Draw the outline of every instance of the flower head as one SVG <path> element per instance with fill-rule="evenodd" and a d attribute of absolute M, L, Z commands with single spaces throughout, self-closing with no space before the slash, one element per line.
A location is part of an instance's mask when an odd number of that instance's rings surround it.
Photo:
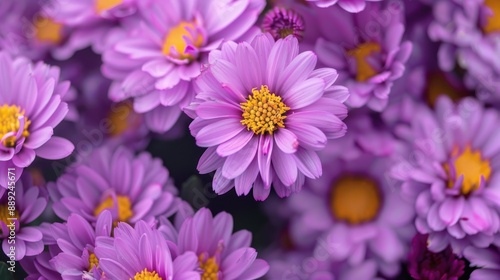
<path fill-rule="evenodd" d="M 321 165 L 316 152 L 324 148 L 328 140 L 345 135 L 346 127 L 342 120 L 347 114 L 347 109 L 342 103 L 348 95 L 347 91 L 343 86 L 334 85 L 337 75 L 336 71 L 330 68 L 314 69 L 316 64 L 316 56 L 311 52 L 298 53 L 298 41 L 293 35 L 275 42 L 270 33 L 257 36 L 251 43 L 240 43 L 228 42 L 223 45 L 221 51 L 213 51 L 210 56 L 210 65 L 197 81 L 197 99 L 187 111 L 195 119 L 190 126 L 192 135 L 197 139 L 197 145 L 208 148 L 200 160 L 197 168 L 202 174 L 216 170 L 213 189 L 219 194 L 227 192 L 234 186 L 238 195 L 247 195 L 253 187 L 255 199 L 264 200 L 269 195 L 271 184 L 281 198 L 300 190 L 305 177 L 318 178 L 321 174 Z"/>
<path fill-rule="evenodd" d="M 250 31 L 264 5 L 264 0 L 229 1 L 225 0 L 202 0 L 188 1 L 169 0 L 165 1 L 154 1 L 150 7 L 141 9 L 141 23 L 117 30 L 111 37 L 113 44 L 104 54 L 103 73 L 114 81 L 109 93 L 110 98 L 114 101 L 121 101 L 132 98 L 134 110 L 145 115 L 145 122 L 151 130 L 162 133 L 171 129 L 178 119 L 184 107 L 192 101 L 194 94 L 191 81 L 200 74 L 201 65 L 206 62 L 208 52 L 217 48 L 225 40 L 235 40 L 241 38 Z"/>
<path fill-rule="evenodd" d="M 267 12 L 265 16 L 262 24 L 262 28 L 264 32 L 269 32 L 274 38 L 276 40 L 287 37 L 288 35 L 292 35 L 300 40 L 303 38 L 304 28 L 304 22 L 302 18 L 298 13 L 291 9 L 287 9 L 279 7 L 276 7 L 271 10 Z"/>
<path fill-rule="evenodd" d="M 100 213 L 106 209 L 111 212 L 114 223 L 123 222 L 133 224 L 141 220 L 153 223 L 156 216 L 163 215 L 171 216 L 177 209 L 176 190 L 169 179 L 168 171 L 163 167 L 161 161 L 153 158 L 148 153 L 142 153 L 136 156 L 129 150 L 123 147 L 115 148 L 104 147 L 95 150 L 90 155 L 75 163 L 55 182 L 48 186 L 51 197 L 54 203 L 53 208 L 56 214 L 65 221 L 72 213 L 76 213 L 89 221 L 95 221 Z"/>
<path fill-rule="evenodd" d="M 53 136 L 53 130 L 63 119 L 68 111 L 67 104 L 60 100 L 66 93 L 69 87 L 69 82 L 59 83 L 59 69 L 55 67 L 49 67 L 41 62 L 34 65 L 25 58 L 13 58 L 4 52 L 0 52 L 0 71 L 1 83 L 3 88 L 0 97 L 0 166 L 4 171 L 11 167 L 16 167 L 18 176 L 22 174 L 22 169 L 30 165 L 37 155 L 47 159 L 60 159 L 66 157 L 73 151 L 74 147 L 70 142 L 62 138 Z M 7 176 L 1 176 L 0 185 L 5 188 L 7 187 Z"/>

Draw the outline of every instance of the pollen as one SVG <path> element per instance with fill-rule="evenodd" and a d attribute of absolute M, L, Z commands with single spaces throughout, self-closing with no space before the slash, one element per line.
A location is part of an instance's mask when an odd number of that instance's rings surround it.
<path fill-rule="evenodd" d="M 121 4 L 122 4 L 123 0 L 97 0 L 95 6 L 96 12 L 100 15 L 103 11 L 111 9 Z"/>
<path fill-rule="evenodd" d="M 208 258 L 205 262 L 204 259 L 204 254 L 199 255 L 199 261 L 200 267 L 202 270 L 201 280 L 218 280 L 219 265 L 217 263 L 215 257 Z"/>
<path fill-rule="evenodd" d="M 158 274 L 158 273 L 154 271 L 150 271 L 145 268 L 145 269 L 140 272 L 137 272 L 134 277 L 133 279 L 131 277 L 130 280 L 163 280 L 162 279 Z"/>
<path fill-rule="evenodd" d="M 451 188 L 455 185 L 456 180 L 463 174 L 463 182 L 461 188 L 461 192 L 463 195 L 467 195 L 473 191 L 477 190 L 479 188 L 482 176 L 486 181 L 490 178 L 492 170 L 489 160 L 483 158 L 480 151 L 475 151 L 471 149 L 470 144 L 460 153 L 458 147 L 455 147 L 452 152 L 452 160 L 451 164 L 445 163 L 444 168 L 448 175 L 448 187 Z"/>
<path fill-rule="evenodd" d="M 247 101 L 240 104 L 241 108 L 243 111 L 241 123 L 246 126 L 248 130 L 252 130 L 257 135 L 262 135 L 265 133 L 273 134 L 276 129 L 285 127 L 286 112 L 291 109 L 282 102 L 282 98 L 270 92 L 268 86 L 264 85 L 259 89 L 261 90 L 252 89 L 252 94 L 247 99 Z"/>
<path fill-rule="evenodd" d="M 133 215 L 131 208 L 132 205 L 130 199 L 126 196 L 117 195 L 116 198 L 118 205 L 118 221 L 114 221 L 117 222 L 127 222 L 129 218 L 131 218 Z M 115 207 L 113 198 L 112 197 L 108 197 L 108 198 L 95 208 L 94 213 L 95 216 L 97 216 L 103 211 L 106 209 L 112 209 Z"/>
<path fill-rule="evenodd" d="M 491 33 L 500 31 L 500 1 L 496 0 L 485 0 L 484 5 L 489 8 L 492 12 L 492 14 L 487 18 L 485 26 L 483 26 L 483 31 L 488 34 Z"/>
<path fill-rule="evenodd" d="M 88 271 L 91 271 L 93 268 L 98 266 L 98 259 L 94 253 L 91 253 L 89 256 L 89 266 Z"/>
<path fill-rule="evenodd" d="M 331 194 L 331 210 L 334 217 L 339 220 L 345 221 L 351 224 L 357 224 L 373 220 L 377 215 L 381 206 L 381 198 L 377 183 L 372 179 L 365 176 L 344 176 L 334 183 Z"/>
<path fill-rule="evenodd" d="M 360 45 L 356 48 L 347 52 L 347 54 L 355 59 L 357 67 L 356 80 L 360 82 L 364 82 L 377 74 L 377 72 L 367 59 L 371 54 L 381 51 L 381 47 L 378 43 L 368 42 Z"/>
<path fill-rule="evenodd" d="M 51 19 L 46 17 L 38 17 L 34 22 L 34 28 L 35 36 L 39 42 L 50 43 L 55 44 L 59 44 L 62 40 L 63 34 L 62 36 L 63 25 L 60 23 L 58 23 Z"/>
<path fill-rule="evenodd" d="M 31 122 L 24 116 L 24 110 L 17 106 L 13 105 L 4 105 L 0 107 L 0 138 L 4 146 L 10 148 L 15 146 L 18 138 L 24 137 L 25 138 L 29 136 L 28 128 Z M 21 118 L 24 117 L 24 120 Z"/>
<path fill-rule="evenodd" d="M 164 42 L 162 51 L 165 55 L 180 59 L 187 59 L 191 60 L 195 59 L 194 55 L 186 52 L 186 48 L 189 44 L 197 48 L 201 47 L 203 43 L 203 37 L 201 33 L 197 30 L 197 25 L 195 21 L 189 22 L 183 21 L 171 29 L 166 37 Z M 177 58 L 172 52 L 172 46 L 178 54 Z"/>

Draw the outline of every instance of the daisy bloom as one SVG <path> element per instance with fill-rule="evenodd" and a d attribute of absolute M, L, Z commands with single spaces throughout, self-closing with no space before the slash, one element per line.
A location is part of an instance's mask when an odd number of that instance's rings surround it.
<path fill-rule="evenodd" d="M 0 166 L 3 171 L 9 168 L 16 168 L 16 177 L 20 176 L 23 168 L 29 166 L 37 156 L 47 159 L 60 159 L 70 155 L 74 148 L 73 144 L 65 139 L 53 136 L 53 130 L 63 119 L 68 111 L 68 105 L 60 100 L 66 93 L 69 87 L 69 82 L 59 82 L 59 68 L 51 67 L 40 62 L 34 65 L 24 57 L 13 58 L 5 52 L 0 52 L 0 81 L 3 89 L 0 98 Z M 1 176 L 0 184 L 3 188 L 7 188 L 7 176 Z"/>
<path fill-rule="evenodd" d="M 43 251 L 44 245 L 42 239 L 42 232 L 36 227 L 27 225 L 40 216 L 45 209 L 47 202 L 47 198 L 41 195 L 41 191 L 39 187 L 33 185 L 32 177 L 26 172 L 15 185 L 15 208 L 10 204 L 12 192 L 5 192 L 0 200 L 0 238 L 2 241 L 2 248 L 4 253 L 9 257 L 14 253 L 16 261 L 21 260 L 26 256 L 35 256 L 39 254 Z M 15 243 L 9 242 L 9 236 L 12 235 L 11 230 L 15 231 Z M 10 249 L 14 246 L 14 250 Z"/>
<path fill-rule="evenodd" d="M 239 1 L 221 0 L 168 0 L 164 1 L 154 1 L 150 8 L 141 10 L 141 23 L 118 31 L 111 36 L 112 46 L 105 51 L 103 58 L 103 74 L 114 81 L 110 89 L 109 96 L 114 102 L 132 98 L 134 111 L 145 114 L 146 125 L 153 131 L 162 133 L 167 131 L 174 125 L 181 114 L 183 108 L 191 102 L 194 94 L 191 81 L 200 74 L 200 67 L 206 60 L 208 52 L 219 47 L 222 41 L 239 39 L 251 30 L 265 4 L 264 0 L 243 0 Z"/>
<path fill-rule="evenodd" d="M 324 8 L 329 7 L 336 4 L 346 11 L 352 13 L 357 13 L 364 10 L 367 5 L 366 1 L 367 2 L 372 2 L 383 1 L 381 0 L 307 0 L 305 1 L 313 3 L 319 7 Z"/>
<path fill-rule="evenodd" d="M 322 171 L 317 151 L 323 149 L 329 139 L 339 138 L 345 134 L 346 127 L 342 120 L 347 116 L 347 108 L 342 104 L 348 96 L 347 88 L 334 84 L 338 76 L 336 70 L 329 68 L 316 69 L 316 55 L 309 51 L 299 54 L 297 38 L 290 36 L 275 42 L 269 33 L 257 36 L 251 43 L 244 42 L 240 43 L 228 42 L 223 45 L 221 51 L 213 51 L 210 55 L 210 64 L 197 81 L 197 99 L 187 111 L 194 120 L 190 126 L 191 133 L 195 138 L 198 146 L 208 148 L 199 160 L 198 169 L 202 174 L 216 170 L 212 188 L 220 195 L 235 187 L 237 195 L 247 195 L 253 187 L 254 199 L 264 200 L 269 196 L 271 184 L 281 198 L 300 190 L 305 178 L 318 178 Z"/>
<path fill-rule="evenodd" d="M 188 218 L 183 222 L 178 231 L 166 220 L 159 229 L 169 241 L 174 243 L 170 245 L 174 256 L 184 255 L 190 253 L 194 253 L 198 258 L 198 263 L 201 276 L 201 280 L 213 280 L 217 279 L 232 280 L 250 280 L 257 279 L 265 275 L 270 266 L 263 259 L 257 259 L 257 253 L 255 249 L 250 247 L 252 236 L 250 232 L 243 230 L 233 233 L 233 220 L 230 214 L 224 212 L 220 213 L 213 217 L 211 211 L 203 207 L 195 213 L 194 216 Z"/>
<path fill-rule="evenodd" d="M 400 162 L 393 167 L 392 176 L 402 182 L 401 188 L 405 195 L 414 199 L 414 204 L 417 214 L 415 225 L 420 233 L 429 235 L 429 249 L 434 252 L 440 252 L 450 245 L 456 254 L 461 254 L 464 248 L 470 245 L 481 248 L 489 247 L 499 230 L 500 175 L 497 162 L 500 157 L 500 132 L 494 128 L 500 117 L 496 110 L 483 108 L 481 104 L 472 98 L 466 98 L 455 105 L 447 96 L 441 96 L 436 102 L 435 111 L 423 106 L 414 114 L 420 117 L 413 119 L 408 136 L 412 151 L 407 155 L 402 155 Z"/>
<path fill-rule="evenodd" d="M 267 32 L 271 34 L 275 40 L 289 36 L 287 35 L 292 35 L 299 40 L 303 39 L 303 35 L 305 28 L 303 19 L 300 14 L 299 14 L 292 9 L 288 9 L 280 7 L 275 7 L 267 12 L 264 17 L 262 25 L 261 25 L 263 32 Z"/>
<path fill-rule="evenodd" d="M 170 179 L 168 171 L 163 167 L 161 160 L 152 158 L 148 153 L 143 152 L 136 156 L 129 150 L 123 147 L 111 148 L 105 146 L 94 150 L 92 153 L 67 168 L 66 172 L 55 182 L 48 185 L 50 196 L 53 202 L 53 209 L 57 216 L 66 221 L 72 213 L 78 214 L 90 222 L 96 221 L 97 217 L 103 210 L 107 209 L 111 212 L 114 223 L 123 222 L 133 224 L 141 220 L 153 223 L 158 215 L 171 216 L 177 209 L 177 192 Z"/>
<path fill-rule="evenodd" d="M 405 64 L 411 54 L 412 43 L 402 40 L 405 29 L 403 22 L 404 12 L 401 4 L 392 5 L 383 2 L 368 4 L 366 9 L 356 14 L 349 13 L 335 6 L 325 9 L 312 9 L 305 15 L 306 25 L 314 24 L 318 25 L 327 20 L 334 26 L 338 26 L 341 32 L 332 32 L 328 29 L 320 30 L 320 36 L 316 41 L 314 49 L 318 56 L 319 61 L 325 65 L 337 69 L 339 73 L 339 82 L 343 83 L 348 87 L 350 94 L 347 104 L 352 107 L 358 107 L 367 106 L 374 111 L 382 111 L 387 105 L 393 84 L 397 80 L 402 77 L 405 69 Z M 378 21 L 377 14 L 387 15 L 388 20 L 382 24 Z"/>
<path fill-rule="evenodd" d="M 150 227 L 145 221 L 140 221 L 133 227 L 125 223 L 119 223 L 113 233 L 113 237 L 107 237 L 101 236 L 96 238 L 96 244 L 95 253 L 99 263 L 99 268 L 104 272 L 100 275 L 97 275 L 96 279 L 125 279 L 142 280 L 146 279 L 153 280 L 200 280 L 199 273 L 196 271 L 198 259 L 191 251 L 177 257 L 173 260 L 166 241 L 162 236 L 159 231 Z"/>
<path fill-rule="evenodd" d="M 333 156 L 324 159 L 323 176 L 317 180 L 308 180 L 302 192 L 293 195 L 286 201 L 290 214 L 290 236 L 294 244 L 301 248 L 313 247 L 317 250 L 327 250 L 327 258 L 332 264 L 331 272 L 350 275 L 362 267 L 366 267 L 365 274 L 356 278 L 340 278 L 344 279 L 369 279 L 378 272 L 387 277 L 395 277 L 399 272 L 401 262 L 406 259 L 409 242 L 414 233 L 412 222 L 414 217 L 414 209 L 405 201 L 387 178 L 396 150 L 395 146 L 391 153 L 384 156 L 374 155 L 367 152 L 348 160 Z M 340 145 L 332 145 L 328 149 L 345 152 L 351 147 Z M 377 135 L 370 135 L 373 139 Z"/>

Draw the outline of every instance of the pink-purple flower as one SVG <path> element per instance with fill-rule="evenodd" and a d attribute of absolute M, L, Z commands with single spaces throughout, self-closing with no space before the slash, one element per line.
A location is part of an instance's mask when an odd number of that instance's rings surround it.
<path fill-rule="evenodd" d="M 240 43 L 228 42 L 223 45 L 221 51 L 211 51 L 208 67 L 197 80 L 196 86 L 197 96 L 188 112 L 194 119 L 190 126 L 191 133 L 195 137 L 198 146 L 208 148 L 200 159 L 198 166 L 200 173 L 215 172 L 213 187 L 216 193 L 222 194 L 235 187 L 237 195 L 247 195 L 253 187 L 254 199 L 263 200 L 268 197 L 272 185 L 280 197 L 285 197 L 300 190 L 305 178 L 318 178 L 322 174 L 321 165 L 317 152 L 324 148 L 329 139 L 339 138 L 345 134 L 346 127 L 342 120 L 347 116 L 347 110 L 343 103 L 349 95 L 345 87 L 334 84 L 338 76 L 336 70 L 329 68 L 316 68 L 316 55 L 309 51 L 299 54 L 297 38 L 291 36 L 275 41 L 270 34 L 262 34 L 253 39 L 251 43 L 244 42 Z"/>

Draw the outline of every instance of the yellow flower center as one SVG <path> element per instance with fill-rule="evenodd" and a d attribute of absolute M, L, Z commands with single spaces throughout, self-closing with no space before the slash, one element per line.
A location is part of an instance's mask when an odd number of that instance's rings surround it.
<path fill-rule="evenodd" d="M 348 55 L 354 58 L 356 62 L 357 68 L 356 80 L 362 82 L 363 82 L 376 75 L 377 71 L 373 67 L 367 60 L 367 57 L 371 55 L 372 53 L 381 51 L 381 47 L 378 43 L 369 42 L 358 45 L 360 46 L 347 52 Z"/>
<path fill-rule="evenodd" d="M 140 272 L 137 272 L 134 277 L 133 279 L 131 277 L 130 280 L 161 280 L 163 279 L 158 275 L 158 273 L 154 271 L 151 271 L 153 272 L 146 270 L 148 269 L 145 269 Z"/>
<path fill-rule="evenodd" d="M 21 128 L 22 132 L 21 136 L 25 138 L 29 136 L 28 128 L 31 122 L 24 115 L 24 110 L 21 110 L 18 106 L 12 105 L 4 105 L 0 107 L 0 139 L 4 140 L 2 142 L 5 147 L 14 147 L 18 139 L 16 137 L 17 133 Z M 24 125 L 25 126 L 21 127 L 22 124 L 18 118 L 24 116 Z M 4 139 L 5 135 L 9 135 Z"/>
<path fill-rule="evenodd" d="M 463 174 L 463 181 L 461 189 L 461 194 L 466 195 L 473 191 L 478 189 L 480 185 L 481 176 L 483 176 L 485 180 L 489 180 L 491 173 L 491 168 L 489 160 L 483 159 L 480 151 L 473 151 L 469 144 L 462 153 L 459 154 L 459 147 L 454 148 L 451 155 L 454 160 L 452 164 L 445 163 L 444 168 L 448 174 L 448 187 L 451 188 L 454 186 L 456 180 Z M 451 168 L 454 168 L 454 172 L 455 176 L 450 176 Z"/>
<path fill-rule="evenodd" d="M 488 33 L 496 32 L 500 31 L 500 1 L 498 0 L 485 0 L 483 4 L 490 8 L 493 14 L 492 15 L 488 17 L 486 25 L 483 28 L 483 32 Z"/>
<path fill-rule="evenodd" d="M 203 254 L 199 256 L 199 261 L 200 267 L 203 271 L 202 275 L 201 276 L 201 280 L 218 280 L 219 265 L 217 263 L 214 257 L 209 258 L 205 261 L 203 261 L 204 259 L 204 254 Z"/>
<path fill-rule="evenodd" d="M 467 92 L 463 90 L 459 90 L 454 87 L 447 80 L 443 73 L 437 72 L 429 76 L 427 85 L 426 94 L 426 100 L 428 104 L 433 108 L 439 96 L 444 95 L 448 96 L 451 100 L 455 101 L 459 101 L 459 100 L 467 95 Z"/>
<path fill-rule="evenodd" d="M 271 134 L 280 127 L 285 128 L 284 121 L 286 118 L 286 112 L 291 109 L 282 102 L 282 98 L 269 91 L 268 86 L 262 84 L 260 90 L 252 89 L 252 94 L 247 99 L 247 101 L 240 104 L 241 108 L 243 111 L 241 123 L 247 126 L 247 130 L 251 130 L 256 134 L 263 134 L 267 132 Z"/>
<path fill-rule="evenodd" d="M 131 203 L 130 199 L 126 196 L 117 195 L 116 198 L 118 205 L 118 221 L 114 221 L 117 222 L 127 222 L 129 218 L 131 218 L 133 214 L 131 208 Z M 108 209 L 112 209 L 114 206 L 114 201 L 112 197 L 108 197 L 108 198 L 95 208 L 94 213 L 95 216 L 98 216 L 103 210 Z"/>
<path fill-rule="evenodd" d="M 34 22 L 34 26 L 35 36 L 38 40 L 38 41 L 47 43 L 58 44 L 62 41 L 63 36 L 62 32 L 63 26 L 62 24 L 58 23 L 51 19 L 46 17 L 37 17 Z"/>
<path fill-rule="evenodd" d="M 132 128 L 138 127 L 141 125 L 140 116 L 134 112 L 131 102 L 126 101 L 118 104 L 109 114 L 108 118 L 111 124 L 110 126 L 109 133 L 112 136 L 118 136 L 125 132 L 127 129 Z"/>
<path fill-rule="evenodd" d="M 107 10 L 111 9 L 121 4 L 122 4 L 123 0 L 96 0 L 95 8 L 97 13 L 100 14 L 104 11 Z"/>
<path fill-rule="evenodd" d="M 346 221 L 352 224 L 357 224 L 370 221 L 374 219 L 378 213 L 381 206 L 381 199 L 378 187 L 376 182 L 368 177 L 360 176 L 344 176 L 334 183 L 331 195 L 331 210 L 335 218 Z"/>
<path fill-rule="evenodd" d="M 186 59 L 193 60 L 195 57 L 191 54 L 185 52 L 186 48 L 189 43 L 197 48 L 201 47 L 203 43 L 203 36 L 195 30 L 197 25 L 195 21 L 191 22 L 182 21 L 176 26 L 170 29 L 169 33 L 166 37 L 164 42 L 162 51 L 166 55 L 172 56 L 171 49 L 172 47 L 176 50 L 179 55 L 178 59 Z"/>
<path fill-rule="evenodd" d="M 19 220 L 19 212 L 15 210 L 13 211 L 9 210 L 8 207 L 10 207 L 6 204 L 4 205 L 0 205 L 0 221 L 8 225 L 16 219 Z M 0 229 L 0 234 L 1 232 L 1 227 Z"/>
<path fill-rule="evenodd" d="M 91 253 L 89 256 L 89 266 L 88 271 L 91 271 L 93 268 L 98 266 L 98 259 L 94 253 Z"/>

